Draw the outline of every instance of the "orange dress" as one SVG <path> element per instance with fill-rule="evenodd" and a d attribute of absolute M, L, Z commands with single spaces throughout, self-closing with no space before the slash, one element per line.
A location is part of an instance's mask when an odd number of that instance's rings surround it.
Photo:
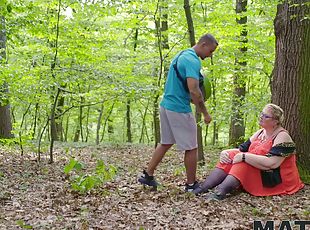
<path fill-rule="evenodd" d="M 285 158 L 285 159 L 280 166 L 280 174 L 282 179 L 281 183 L 272 188 L 263 186 L 261 176 L 261 170 L 250 165 L 245 162 L 241 162 L 236 164 L 228 164 L 218 163 L 216 167 L 224 170 L 228 174 L 232 175 L 237 178 L 240 182 L 244 190 L 251 194 L 255 196 L 265 196 L 276 195 L 293 194 L 305 186 L 300 179 L 300 178 L 296 164 L 296 156 L 297 155 L 293 154 Z M 273 138 L 268 139 L 264 142 L 257 138 L 251 143 L 249 148 L 248 153 L 252 154 L 261 155 L 266 155 L 269 151 L 273 144 Z M 229 156 L 232 160 L 236 154 L 241 151 L 237 149 L 235 150 L 229 150 Z"/>

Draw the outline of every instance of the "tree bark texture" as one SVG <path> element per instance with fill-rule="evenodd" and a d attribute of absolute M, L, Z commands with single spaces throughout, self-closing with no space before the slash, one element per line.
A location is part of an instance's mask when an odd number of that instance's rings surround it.
<path fill-rule="evenodd" d="M 234 88 L 234 92 L 232 102 L 232 114 L 230 128 L 229 143 L 236 146 L 243 142 L 245 133 L 244 117 L 244 113 L 242 112 L 242 108 L 246 91 L 246 85 L 244 77 L 244 71 L 247 64 L 245 60 L 244 55 L 247 51 L 247 31 L 246 27 L 247 21 L 247 16 L 241 15 L 247 11 L 247 0 L 236 0 L 236 12 L 237 16 L 236 21 L 238 24 L 242 26 L 241 32 L 239 38 L 240 45 L 239 50 L 236 55 L 235 61 L 236 67 L 236 71 L 233 82 Z"/>
<path fill-rule="evenodd" d="M 0 81 L 0 138 L 9 138 L 13 137 L 12 132 L 11 134 L 12 129 L 12 125 L 10 109 L 9 101 L 7 97 L 8 90 L 8 86 L 7 83 L 3 82 Z M 5 18 L 4 16 L 0 16 L 0 66 L 2 66 L 6 64 L 6 35 Z"/>
<path fill-rule="evenodd" d="M 294 0 L 288 1 L 278 5 L 276 17 L 274 21 L 274 26 L 276 38 L 276 54 L 274 72 L 272 83 L 272 102 L 283 108 L 285 117 L 283 125 L 289 132 L 296 144 L 298 160 L 306 169 L 310 170 L 310 90 L 309 92 L 310 84 L 310 18 L 309 20 L 310 11 L 309 0 Z"/>

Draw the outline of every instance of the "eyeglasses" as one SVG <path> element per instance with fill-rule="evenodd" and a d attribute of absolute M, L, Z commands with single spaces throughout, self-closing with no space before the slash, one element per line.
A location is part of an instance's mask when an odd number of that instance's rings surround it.
<path fill-rule="evenodd" d="M 262 112 L 261 114 L 260 112 L 260 117 L 265 119 L 272 118 L 273 118 L 273 117 L 266 114 Z"/>

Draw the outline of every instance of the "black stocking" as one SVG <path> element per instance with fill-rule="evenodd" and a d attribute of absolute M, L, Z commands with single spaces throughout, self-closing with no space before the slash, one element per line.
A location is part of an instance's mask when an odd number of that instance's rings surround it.
<path fill-rule="evenodd" d="M 227 193 L 229 193 L 240 186 L 240 181 L 238 179 L 231 175 L 228 175 L 222 183 L 217 186 L 217 194 L 224 197 Z"/>
<path fill-rule="evenodd" d="M 209 188 L 210 189 L 218 185 L 227 177 L 227 173 L 223 170 L 219 168 L 215 168 L 205 180 L 199 187 L 193 191 L 194 194 L 198 194 L 200 193 L 207 192 Z"/>

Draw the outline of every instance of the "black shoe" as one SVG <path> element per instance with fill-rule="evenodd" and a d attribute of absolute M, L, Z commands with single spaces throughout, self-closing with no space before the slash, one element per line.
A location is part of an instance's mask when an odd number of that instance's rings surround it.
<path fill-rule="evenodd" d="M 199 187 L 199 183 L 196 181 L 191 185 L 190 185 L 186 183 L 185 186 L 185 192 L 192 192 Z"/>
<path fill-rule="evenodd" d="M 150 186 L 154 188 L 157 188 L 158 184 L 155 179 L 154 176 L 149 176 L 147 172 L 144 170 L 143 169 L 143 173 L 140 177 L 139 179 L 138 177 L 138 182 L 139 182 L 144 185 Z"/>

